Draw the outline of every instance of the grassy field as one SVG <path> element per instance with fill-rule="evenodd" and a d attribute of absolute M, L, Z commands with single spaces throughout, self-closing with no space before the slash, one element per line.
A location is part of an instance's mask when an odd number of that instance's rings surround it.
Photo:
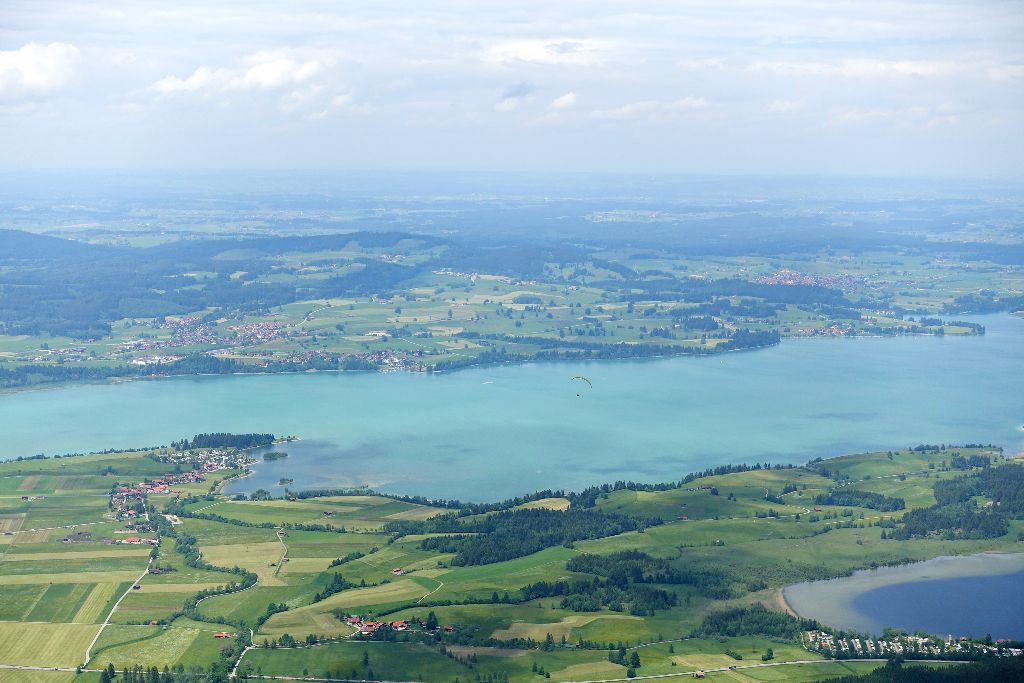
<path fill-rule="evenodd" d="M 246 278 L 247 284 L 283 286 L 306 293 L 326 280 L 362 271 L 370 264 L 402 264 L 409 276 L 386 299 L 369 295 L 291 300 L 261 313 L 237 312 L 204 322 L 212 336 L 198 342 L 167 327 L 164 318 L 144 317 L 113 321 L 110 334 L 101 339 L 79 340 L 45 335 L 0 335 L 0 358 L 11 365 L 76 363 L 86 367 L 109 368 L 149 353 L 134 346 L 141 339 L 160 340 L 179 354 L 213 352 L 246 364 L 289 359 L 310 351 L 368 356 L 379 351 L 392 351 L 411 368 L 455 360 L 472 360 L 492 348 L 488 335 L 511 338 L 501 343 L 509 352 L 531 357 L 552 344 L 579 338 L 614 350 L 617 343 L 654 343 L 678 350 L 713 349 L 735 329 L 772 330 L 789 337 L 823 333 L 835 324 L 847 335 L 910 331 L 911 321 L 879 309 L 890 306 L 936 315 L 963 293 L 991 290 L 1002 296 L 1019 293 L 1023 279 L 1020 266 L 975 261 L 968 269 L 930 255 L 829 249 L 800 254 L 692 257 L 669 250 L 635 250 L 607 245 L 593 253 L 544 262 L 540 271 L 514 278 L 506 268 L 519 269 L 513 262 L 498 268 L 487 258 L 473 270 L 500 269 L 504 274 L 421 267 L 449 249 L 417 239 L 401 240 L 386 250 L 353 243 L 344 248 L 304 253 L 260 253 L 269 267 L 257 274 L 242 270 L 221 273 L 230 279 Z M 823 286 L 841 290 L 859 315 L 834 315 L 826 307 L 789 303 L 786 285 L 729 297 L 738 310 L 714 309 L 714 329 L 708 331 L 679 322 L 691 315 L 707 315 L 699 306 L 714 299 L 687 295 L 695 280 L 755 280 L 789 269 L 823 280 Z M 176 274 L 189 289 L 204 289 L 217 273 L 184 271 Z M 280 325 L 277 333 L 255 339 L 234 334 L 239 325 Z M 928 327 L 929 333 L 965 334 L 968 328 L 949 324 Z M 652 278 L 673 285 L 641 299 Z M 984 229 L 1019 244 L 1019 235 L 991 225 Z M 234 253 L 229 248 L 222 256 L 229 260 L 254 255 L 250 252 Z M 930 248 L 954 234 L 944 232 L 927 243 Z M 962 236 L 970 243 L 979 238 L 965 230 Z M 624 301 L 624 290 L 631 290 L 636 300 Z M 188 315 L 202 317 L 209 311 L 197 309 Z M 135 236 L 128 238 L 148 244 L 151 240 Z M 754 316 L 744 305 L 761 309 Z"/>
<path fill-rule="evenodd" d="M 80 679 L 72 672 L 64 672 L 25 670 L 12 670 L 8 669 L 0 672 L 5 683 L 68 683 L 73 680 L 85 680 L 84 677 Z"/>
<path fill-rule="evenodd" d="M 223 644 L 221 640 L 214 638 L 213 634 L 224 629 L 221 625 L 204 623 L 180 619 L 165 627 L 120 627 L 134 629 L 119 631 L 97 645 L 101 648 L 94 656 L 92 664 L 103 666 L 112 662 L 117 669 L 139 663 L 145 666 L 155 666 L 161 669 L 165 666 L 172 666 L 183 661 L 191 665 L 204 666 L 215 660 Z"/>
<path fill-rule="evenodd" d="M 948 470 L 949 452 L 896 451 L 843 456 L 800 468 L 757 470 L 712 476 L 662 491 L 614 491 L 596 498 L 598 510 L 643 518 L 660 516 L 666 523 L 602 538 L 553 545 L 521 557 L 479 565 L 453 566 L 454 554 L 421 548 L 429 533 L 396 538 L 379 531 L 389 520 L 426 520 L 444 510 L 373 495 L 341 496 L 297 500 L 247 501 L 218 496 L 189 503 L 175 532 L 195 536 L 201 560 L 189 564 L 172 536 L 163 536 L 154 561 L 161 573 L 146 573 L 136 590 L 127 590 L 145 569 L 150 549 L 108 543 L 124 531 L 122 522 L 107 518 L 106 496 L 111 479 L 97 472 L 93 458 L 109 467 L 148 472 L 152 461 L 140 454 L 70 458 L 58 475 L 51 460 L 0 464 L 0 505 L 5 543 L 0 546 L 0 663 L 70 666 L 80 663 L 101 622 L 112 616 L 94 649 L 93 665 L 204 666 L 218 660 L 231 641 L 212 637 L 215 632 L 254 630 L 257 645 L 290 636 L 302 641 L 309 635 L 343 639 L 309 648 L 257 648 L 247 653 L 241 669 L 271 675 L 324 675 L 446 682 L 507 675 L 515 683 L 535 680 L 535 665 L 556 681 L 624 677 L 626 667 L 609 661 L 607 650 L 570 647 L 576 642 L 630 646 L 641 658 L 637 675 L 670 675 L 693 670 L 740 666 L 708 677 L 731 681 L 807 681 L 875 667 L 866 662 L 835 662 L 748 668 L 770 647 L 776 664 L 818 658 L 795 642 L 758 636 L 685 640 L 707 615 L 727 607 L 775 603 L 777 589 L 797 581 L 842 575 L 857 567 L 989 550 L 1015 550 L 1024 521 L 1014 519 L 1007 537 L 973 540 L 882 540 L 877 521 L 902 515 L 864 508 L 814 504 L 814 497 L 838 487 L 903 497 L 908 508 L 932 505 L 935 480 L 959 475 Z M 675 595 L 676 605 L 631 615 L 627 605 L 574 611 L 557 597 L 522 600 L 524 585 L 594 579 L 592 575 L 568 571 L 567 562 L 583 553 L 605 555 L 637 549 L 682 570 L 710 571 L 725 578 L 731 597 L 714 599 L 692 584 L 649 584 Z M 459 636 L 441 636 L 454 656 L 442 654 L 434 637 L 421 640 L 416 627 L 388 643 L 360 641 L 339 616 L 418 621 L 431 613 Z M 257 584 L 243 591 L 204 598 L 191 619 L 179 615 L 187 600 L 201 590 L 217 590 L 241 577 L 216 568 L 241 567 L 257 576 Z M 333 531 L 312 531 L 247 526 L 266 522 L 331 524 Z M 565 511 L 567 498 L 544 498 L 519 507 Z M 510 649 L 510 643 L 541 642 L 551 635 L 554 649 Z M 188 510 L 221 515 L 227 522 L 189 518 Z M 325 595 L 336 574 L 353 586 Z M 71 530 L 25 526 L 41 522 L 77 525 Z M 21 490 L 44 498 L 23 501 Z"/>
<path fill-rule="evenodd" d="M 388 521 L 425 519 L 444 512 L 440 509 L 406 503 L 378 496 L 341 496 L 289 501 L 283 500 L 261 501 L 221 501 L 211 504 L 202 501 L 186 508 L 248 523 L 262 523 L 271 522 L 277 525 L 296 524 L 319 524 L 359 531 L 378 531 Z"/>
<path fill-rule="evenodd" d="M 550 652 L 452 646 L 451 651 L 461 657 L 476 656 L 476 661 L 471 667 L 438 653 L 437 649 L 417 644 L 337 643 L 309 648 L 253 650 L 244 658 L 239 670 L 261 675 L 306 675 L 318 677 L 363 678 L 371 674 L 381 680 L 407 680 L 414 676 L 423 681 L 447 681 L 491 675 L 508 675 L 510 681 L 532 681 L 538 679 L 534 665 L 550 674 L 550 680 L 561 681 L 625 678 L 626 667 L 608 662 L 604 651 L 557 650 Z M 879 666 L 879 662 L 841 662 L 823 661 L 819 663 L 752 668 L 708 674 L 710 678 L 726 681 L 775 681 L 794 683 L 869 671 Z M 720 667 L 752 665 L 715 652 L 699 654 L 689 652 L 688 643 L 675 643 L 677 654 L 668 655 L 665 647 L 640 649 L 642 665 L 636 675 L 678 675 L 692 678 L 692 671 Z M 718 653 L 740 646 L 739 642 L 716 643 Z M 776 661 L 785 662 L 790 653 L 783 649 Z M 802 654 L 801 659 L 810 659 L 805 651 L 791 653 Z M 766 642 L 755 642 L 756 647 L 764 647 Z M 773 643 L 777 653 L 779 643 Z"/>
<path fill-rule="evenodd" d="M 246 544 L 241 543 L 228 545 L 212 546 L 201 546 L 204 558 L 209 562 L 217 566 L 230 567 L 240 567 L 253 572 L 259 577 L 260 584 L 264 586 L 279 586 L 285 584 L 277 575 L 280 570 L 286 547 L 280 542 L 275 540 L 260 543 Z"/>
<path fill-rule="evenodd" d="M 332 611 L 338 609 L 348 611 L 364 611 L 366 607 L 399 604 L 420 598 L 429 592 L 411 578 L 373 587 L 351 589 L 337 594 L 317 603 L 287 611 L 273 616 L 259 631 L 260 635 L 279 635 L 287 633 L 297 637 L 312 633 L 322 635 L 350 635 L 353 630 L 334 617 Z"/>
<path fill-rule="evenodd" d="M 88 624 L 54 623 L 0 622 L 0 664 L 11 664 L 45 666 L 72 667 L 81 663 L 88 645 L 98 630 L 98 626 Z"/>

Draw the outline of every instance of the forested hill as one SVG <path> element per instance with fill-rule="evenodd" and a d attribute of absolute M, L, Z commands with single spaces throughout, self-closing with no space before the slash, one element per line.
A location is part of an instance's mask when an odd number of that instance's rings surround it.
<path fill-rule="evenodd" d="M 441 239 L 397 233 L 357 233 L 300 237 L 267 237 L 247 239 L 189 240 L 148 248 L 98 246 L 16 231 L 0 230 L 0 264 L 10 267 L 0 272 L 0 334 L 48 334 L 92 339 L 110 334 L 110 322 L 127 317 L 154 317 L 184 314 L 209 308 L 259 313 L 279 305 L 303 299 L 385 291 L 421 272 L 425 266 L 399 264 L 373 259 L 354 259 L 351 271 L 328 278 L 295 278 L 290 281 L 264 281 L 285 254 L 339 250 L 356 242 L 363 249 L 389 248 L 408 240 L 423 248 L 444 244 Z"/>
<path fill-rule="evenodd" d="M 80 260 L 111 257 L 121 251 L 116 248 L 14 230 L 0 229 L 0 263 L 9 263 L 23 261 L 36 261 L 45 262 L 59 260 Z"/>

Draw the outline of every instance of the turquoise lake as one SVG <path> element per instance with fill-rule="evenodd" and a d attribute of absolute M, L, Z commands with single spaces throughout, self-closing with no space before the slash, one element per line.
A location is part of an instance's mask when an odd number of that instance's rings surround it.
<path fill-rule="evenodd" d="M 793 585 L 785 589 L 786 600 L 802 617 L 813 618 L 837 628 L 879 634 L 887 626 L 912 632 L 922 630 L 935 635 L 972 636 L 980 638 L 987 634 L 997 639 L 1024 639 L 1024 554 L 983 553 L 969 556 L 936 558 L 925 562 L 855 572 L 851 577 Z"/>
<path fill-rule="evenodd" d="M 621 479 L 668 481 L 718 464 L 761 461 L 802 463 L 814 457 L 932 443 L 995 442 L 1011 453 L 1024 449 L 1024 391 L 1024 320 L 1006 315 L 973 317 L 987 326 L 986 336 L 786 340 L 778 347 L 711 357 L 580 363 L 543 363 L 471 369 L 441 375 L 338 373 L 196 377 L 73 386 L 0 395 L 0 458 L 162 444 L 203 431 L 271 432 L 303 439 L 286 447 L 290 458 L 256 466 L 257 473 L 232 485 L 229 492 L 274 489 L 281 477 L 293 478 L 295 488 L 370 485 L 384 491 L 473 500 L 491 500 L 547 488 L 576 488 Z M 571 379 L 575 374 L 590 377 L 593 387 Z"/>

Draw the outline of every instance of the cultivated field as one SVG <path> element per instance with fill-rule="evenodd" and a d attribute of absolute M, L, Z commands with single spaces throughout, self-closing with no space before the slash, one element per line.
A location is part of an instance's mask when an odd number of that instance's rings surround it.
<path fill-rule="evenodd" d="M 132 531 L 107 508 L 110 478 L 96 472 L 98 464 L 115 462 L 123 472 L 138 464 L 138 479 L 149 475 L 152 461 L 140 454 L 67 458 L 56 475 L 52 460 L 0 465 L 0 503 L 5 543 L 0 546 L 0 665 L 76 666 L 109 616 L 92 652 L 91 666 L 234 666 L 253 629 L 255 649 L 248 650 L 238 670 L 267 675 L 369 678 L 447 683 L 453 679 L 527 683 L 539 676 L 564 681 L 659 675 L 736 666 L 708 677 L 732 681 L 806 681 L 874 668 L 868 662 L 785 663 L 820 659 L 793 638 L 761 633 L 692 638 L 708 617 L 724 609 L 762 604 L 777 608 L 776 590 L 796 581 L 841 575 L 856 567 L 988 550 L 1015 550 L 1024 521 L 1012 518 L 1008 534 L 996 538 L 883 540 L 881 530 L 896 528 L 904 512 L 815 503 L 815 495 L 851 491 L 903 499 L 908 510 L 933 505 L 935 481 L 980 471 L 949 471 L 951 455 L 942 451 L 897 451 L 844 456 L 803 467 L 739 471 L 698 478 L 656 490 L 612 489 L 595 497 L 593 509 L 570 507 L 568 498 L 537 498 L 506 512 L 494 510 L 433 520 L 445 510 L 372 495 L 250 501 L 210 493 L 181 502 L 170 496 L 151 497 L 151 503 L 180 517 L 180 525 L 162 523 L 158 549 L 116 543 Z M 515 530 L 488 547 L 486 526 L 511 515 L 582 515 L 581 519 L 661 519 L 640 529 L 553 542 L 505 557 L 518 537 Z M 621 575 L 569 569 L 578 558 L 617 558 L 625 551 L 683 575 L 642 581 L 634 568 Z M 582 586 L 661 592 L 670 603 L 640 608 L 624 593 L 592 603 L 572 600 Z M 387 634 L 387 642 L 364 638 L 343 620 L 350 615 L 381 621 L 407 621 L 410 627 Z M 467 542 L 499 557 L 467 562 L 459 554 Z M 969 456 L 984 455 L 997 467 L 1010 464 L 994 450 L 958 449 Z M 384 524 L 405 521 L 408 536 L 382 532 Z M 66 680 L 53 676 L 24 672 L 24 680 Z M 770 648 L 777 666 L 761 666 L 761 656 Z M 437 633 L 426 633 L 421 623 L 429 618 L 439 624 Z M 620 647 L 634 660 L 614 659 Z M 95 683 L 95 674 L 83 674 L 81 680 Z"/>

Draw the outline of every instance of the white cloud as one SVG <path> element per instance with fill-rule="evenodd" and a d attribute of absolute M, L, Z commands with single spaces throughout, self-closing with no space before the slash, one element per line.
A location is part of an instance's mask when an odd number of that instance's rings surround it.
<path fill-rule="evenodd" d="M 631 103 L 610 109 L 595 110 L 591 113 L 591 117 L 598 120 L 618 120 L 633 119 L 653 112 L 660 106 L 658 102 L 653 100 L 646 100 Z"/>
<path fill-rule="evenodd" d="M 599 65 L 603 60 L 601 53 L 602 47 L 599 42 L 591 40 L 565 39 L 539 40 L 532 39 L 502 41 L 484 49 L 483 59 L 486 63 L 498 65 L 532 64 L 551 65 L 589 66 Z"/>
<path fill-rule="evenodd" d="M 236 77 L 230 70 L 204 66 L 200 66 L 190 75 L 185 78 L 181 78 L 171 75 L 164 78 L 153 84 L 152 89 L 163 94 L 168 94 L 199 91 L 210 88 L 223 88 Z"/>
<path fill-rule="evenodd" d="M 245 57 L 240 67 L 222 67 L 200 66 L 190 75 L 184 78 L 171 75 L 161 79 L 152 85 L 152 89 L 163 94 L 204 91 L 243 90 L 278 90 L 307 83 L 325 72 L 329 64 L 325 58 L 303 58 L 288 50 L 258 52 Z"/>
<path fill-rule="evenodd" d="M 1006 80 L 1018 78 L 1024 78 L 1024 64 L 1000 64 L 995 66 L 990 67 L 987 72 L 989 77 L 994 80 Z"/>
<path fill-rule="evenodd" d="M 953 73 L 958 67 L 952 63 L 944 61 L 910 60 L 849 59 L 833 62 L 756 61 L 750 64 L 749 69 L 756 72 L 768 72 L 783 76 L 806 77 L 820 76 L 854 78 L 888 78 L 944 76 Z"/>
<path fill-rule="evenodd" d="M 502 95 L 502 99 L 494 106 L 495 111 L 502 113 L 506 113 L 516 110 L 523 102 L 528 102 L 532 99 L 530 96 L 536 88 L 528 83 L 521 82 L 506 89 Z"/>
<path fill-rule="evenodd" d="M 770 113 L 781 114 L 785 114 L 798 113 L 804 109 L 804 103 L 800 101 L 778 99 L 770 102 L 766 105 L 765 110 Z"/>
<path fill-rule="evenodd" d="M 99 147 L 111 150 L 108 163 L 138 162 L 128 140 L 150 140 L 156 128 L 168 154 L 147 156 L 147 165 L 186 160 L 201 165 L 236 165 L 247 159 L 297 166 L 337 163 L 332 144 L 352 151 L 344 163 L 378 165 L 508 165 L 563 164 L 576 168 L 616 167 L 626 157 L 636 165 L 697 164 L 701 155 L 730 169 L 758 169 L 785 138 L 795 150 L 778 164 L 793 169 L 825 148 L 856 154 L 892 134 L 877 163 L 929 172 L 940 166 L 988 173 L 990 159 L 1017 175 L 1024 150 L 1021 13 L 1014 3 L 968 0 L 814 3 L 806 1 L 694 0 L 686 3 L 645 0 L 628 3 L 555 3 L 527 0 L 498 7 L 444 0 L 428 3 L 298 3 L 281 13 L 278 3 L 254 2 L 225 8 L 223 3 L 148 3 L 142 10 L 129 0 L 96 2 L 0 0 L 7 33 L 0 60 L 0 163 L 95 164 Z M 233 127 L 232 143 L 216 155 L 194 141 L 216 138 L 226 121 Z M 693 155 L 665 155 L 665 147 L 684 142 Z M 941 105 L 953 99 L 976 107 L 965 113 Z M 633 120 L 640 123 L 628 140 L 618 133 Z M 911 128 L 922 135 L 909 140 L 897 135 Z M 934 158 L 912 153 L 924 143 Z M 563 125 L 565 136 L 541 128 Z M 435 153 L 443 136 L 445 155 Z"/>
<path fill-rule="evenodd" d="M 494 105 L 494 110 L 500 113 L 508 113 L 513 111 L 518 108 L 520 102 L 520 98 L 504 98 Z"/>
<path fill-rule="evenodd" d="M 548 108 L 556 111 L 569 109 L 576 103 L 577 97 L 575 93 L 570 91 L 558 97 L 549 104 Z"/>
<path fill-rule="evenodd" d="M 16 50 L 0 51 L 0 99 L 9 100 L 33 97 L 53 92 L 68 84 L 77 70 L 80 60 L 80 53 L 77 47 L 67 43 L 55 42 L 44 45 L 32 42 Z"/>
<path fill-rule="evenodd" d="M 250 66 L 241 77 L 239 85 L 244 88 L 271 89 L 307 82 L 323 71 L 326 66 L 323 62 L 313 59 L 297 59 L 282 51 L 262 52 L 250 56 L 245 60 Z"/>
<path fill-rule="evenodd" d="M 826 125 L 832 126 L 853 125 L 876 122 L 890 118 L 893 114 L 892 111 L 880 109 L 871 109 L 851 108 L 839 112 L 826 122 Z"/>
<path fill-rule="evenodd" d="M 631 120 L 644 118 L 657 119 L 669 119 L 678 114 L 694 112 L 708 108 L 709 104 L 706 99 L 695 97 L 687 97 L 673 101 L 665 102 L 654 100 L 638 101 L 610 109 L 595 110 L 589 115 L 596 120 Z"/>
<path fill-rule="evenodd" d="M 707 58 L 703 59 L 677 60 L 676 65 L 681 69 L 691 71 L 697 71 L 712 70 L 719 71 L 726 68 L 726 64 L 722 59 L 712 58 Z"/>
<path fill-rule="evenodd" d="M 667 103 L 662 106 L 662 110 L 668 112 L 692 112 L 708 108 L 708 101 L 704 98 L 690 97 L 686 97 L 681 99 Z"/>

